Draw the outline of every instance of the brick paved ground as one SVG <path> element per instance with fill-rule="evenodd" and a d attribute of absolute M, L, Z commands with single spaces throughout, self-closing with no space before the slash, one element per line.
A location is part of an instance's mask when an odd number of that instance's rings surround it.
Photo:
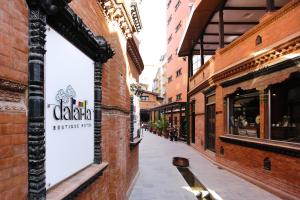
<path fill-rule="evenodd" d="M 188 185 L 176 168 L 172 164 L 172 158 L 175 156 L 182 156 L 190 159 L 190 169 L 205 186 L 216 193 L 219 199 L 230 200 L 277 200 L 279 198 L 225 170 L 220 169 L 202 156 L 195 150 L 191 147 L 180 142 L 171 142 L 159 136 L 146 132 L 140 146 L 140 174 L 137 180 L 130 197 L 130 200 L 192 200 L 196 199 L 192 193 L 185 189 Z"/>

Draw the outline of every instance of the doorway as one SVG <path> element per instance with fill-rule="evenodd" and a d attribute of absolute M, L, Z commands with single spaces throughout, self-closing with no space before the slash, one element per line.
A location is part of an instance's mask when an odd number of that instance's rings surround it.
<path fill-rule="evenodd" d="M 206 98 L 206 104 L 205 127 L 205 148 L 214 152 L 215 152 L 215 140 L 216 136 L 215 131 L 215 109 L 215 95 L 214 93 L 210 95 L 207 95 Z"/>

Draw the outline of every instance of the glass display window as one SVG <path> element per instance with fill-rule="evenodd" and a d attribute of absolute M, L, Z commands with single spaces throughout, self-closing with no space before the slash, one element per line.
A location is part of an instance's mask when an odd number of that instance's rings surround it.
<path fill-rule="evenodd" d="M 270 114 L 271 122 L 270 129 L 271 127 L 271 137 L 270 139 L 274 140 L 278 140 L 288 142 L 300 143 L 300 72 L 292 74 L 290 78 L 283 82 L 272 86 L 270 89 L 271 99 L 270 97 L 271 103 L 271 110 Z"/>
<path fill-rule="evenodd" d="M 259 95 L 259 91 L 255 90 L 239 90 L 237 91 L 229 97 L 229 125 L 230 129 L 229 130 L 230 134 L 237 135 L 252 137 L 258 137 L 259 139 L 260 133 L 260 118 Z"/>

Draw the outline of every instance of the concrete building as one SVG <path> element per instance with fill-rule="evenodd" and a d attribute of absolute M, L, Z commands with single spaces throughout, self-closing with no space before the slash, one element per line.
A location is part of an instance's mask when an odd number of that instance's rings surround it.
<path fill-rule="evenodd" d="M 300 199 L 300 164 L 299 160 L 300 150 L 299 142 L 300 120 L 300 84 L 299 58 L 300 52 L 300 0 L 239 1 L 233 0 L 223 1 L 197 0 L 194 4 L 192 13 L 186 26 L 186 30 L 178 49 L 178 54 L 183 57 L 188 56 L 189 64 L 188 72 L 189 76 L 188 89 L 188 143 L 216 164 L 264 188 L 285 199 Z M 194 65 L 193 57 L 200 57 L 200 66 Z M 205 56 L 211 56 L 208 61 Z"/>
<path fill-rule="evenodd" d="M 162 102 L 167 103 L 166 92 L 167 77 L 166 72 L 166 60 L 165 55 L 163 55 L 160 60 L 159 66 L 154 79 L 153 82 L 153 87 L 152 91 L 159 94 L 159 96 L 163 98 L 165 100 Z"/>
<path fill-rule="evenodd" d="M 0 158 L 0 199 L 18 200 L 33 199 L 108 199 L 127 199 L 134 179 L 138 171 L 138 144 L 140 140 L 134 132 L 134 107 L 138 105 L 136 91 L 130 89 L 132 85 L 137 84 L 144 65 L 138 50 L 138 43 L 133 36 L 141 27 L 138 11 L 138 4 L 131 1 L 128 5 L 125 1 L 105 0 L 80 0 L 74 1 L 60 0 L 46 1 L 24 0 L 0 1 Z"/>

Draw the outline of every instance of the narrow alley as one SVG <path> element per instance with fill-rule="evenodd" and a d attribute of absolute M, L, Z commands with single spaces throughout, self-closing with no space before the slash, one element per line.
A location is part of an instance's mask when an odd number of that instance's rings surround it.
<path fill-rule="evenodd" d="M 191 147 L 181 142 L 172 142 L 167 139 L 158 136 L 144 130 L 144 138 L 140 144 L 139 167 L 139 174 L 129 200 L 165 200 L 169 199 L 176 200 L 190 200 L 197 199 L 190 190 L 188 185 L 175 166 L 172 165 L 172 158 L 176 156 L 185 157 L 189 159 L 190 165 L 190 169 L 201 182 L 203 184 L 213 193 L 213 197 L 217 199 L 232 200 L 236 200 L 240 199 L 245 200 L 253 200 L 257 199 L 270 200 L 277 200 L 279 198 L 266 191 L 225 170 L 219 168 L 213 164 Z"/>

